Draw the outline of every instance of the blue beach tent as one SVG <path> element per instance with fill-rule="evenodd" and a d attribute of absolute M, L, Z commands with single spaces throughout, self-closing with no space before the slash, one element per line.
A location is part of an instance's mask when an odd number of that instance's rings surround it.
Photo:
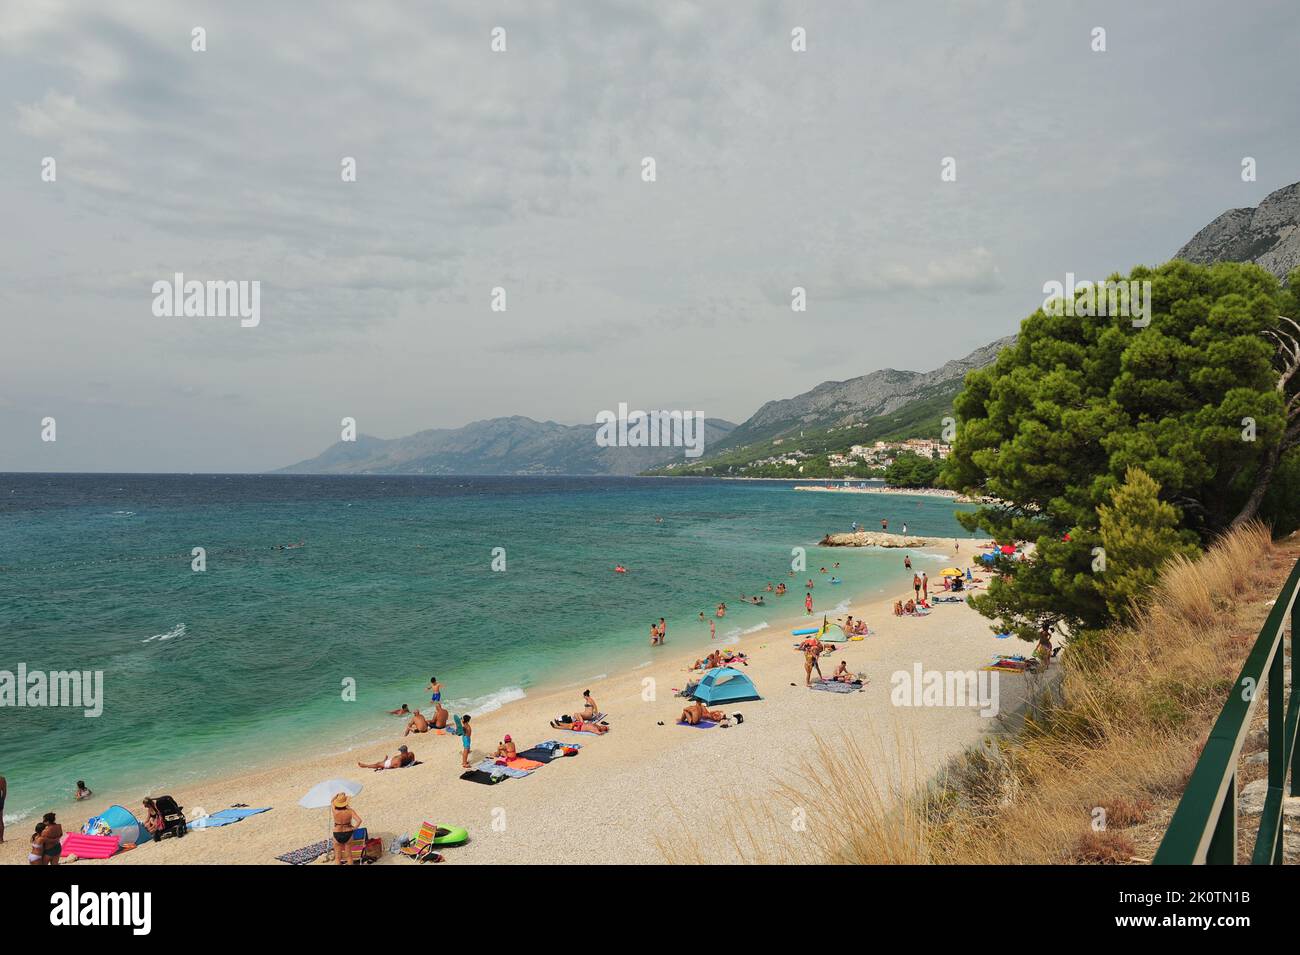
<path fill-rule="evenodd" d="M 88 820 L 82 831 L 119 836 L 123 844 L 141 844 L 150 838 L 146 829 L 130 811 L 119 805 L 114 805 L 99 815 Z M 102 832 L 105 826 L 108 833 Z"/>
<path fill-rule="evenodd" d="M 746 675 L 731 667 L 720 667 L 708 670 L 694 689 L 692 698 L 709 706 L 757 700 L 761 699 L 754 684 Z"/>

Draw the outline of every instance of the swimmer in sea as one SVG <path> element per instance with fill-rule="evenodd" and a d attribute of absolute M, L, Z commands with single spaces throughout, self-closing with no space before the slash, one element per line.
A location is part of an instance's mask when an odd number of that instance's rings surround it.
<path fill-rule="evenodd" d="M 411 712 L 406 704 L 402 703 L 399 708 L 389 711 L 389 715 L 410 715 Z"/>

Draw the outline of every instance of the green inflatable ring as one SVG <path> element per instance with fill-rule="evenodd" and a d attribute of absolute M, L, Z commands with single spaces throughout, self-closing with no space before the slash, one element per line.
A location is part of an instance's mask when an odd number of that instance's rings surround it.
<path fill-rule="evenodd" d="M 436 828 L 448 830 L 445 835 L 435 837 L 432 841 L 433 846 L 446 847 L 461 845 L 468 841 L 468 833 L 465 828 L 446 825 L 440 825 Z"/>

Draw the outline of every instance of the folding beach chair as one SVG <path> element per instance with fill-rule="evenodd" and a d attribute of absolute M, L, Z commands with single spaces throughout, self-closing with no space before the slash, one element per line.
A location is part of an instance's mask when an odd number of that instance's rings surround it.
<path fill-rule="evenodd" d="M 368 838 L 368 831 L 364 826 L 353 831 L 352 838 L 341 850 L 347 854 L 347 864 L 372 863 L 382 857 L 382 840 L 378 838 Z"/>
<path fill-rule="evenodd" d="M 443 862 L 443 856 L 436 852 L 433 840 L 439 837 L 439 830 L 437 826 L 426 821 L 422 825 L 412 842 L 401 849 L 401 854 L 420 862 Z M 449 830 L 441 830 L 445 834 Z"/>

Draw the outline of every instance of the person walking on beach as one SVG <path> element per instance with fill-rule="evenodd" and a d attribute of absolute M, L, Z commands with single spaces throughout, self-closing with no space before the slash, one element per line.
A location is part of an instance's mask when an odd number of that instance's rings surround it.
<path fill-rule="evenodd" d="M 811 592 L 807 592 L 805 602 L 806 614 L 811 615 L 813 612 L 813 601 Z"/>
<path fill-rule="evenodd" d="M 928 601 L 928 576 L 926 572 L 922 571 L 921 576 L 922 596 Z"/>

